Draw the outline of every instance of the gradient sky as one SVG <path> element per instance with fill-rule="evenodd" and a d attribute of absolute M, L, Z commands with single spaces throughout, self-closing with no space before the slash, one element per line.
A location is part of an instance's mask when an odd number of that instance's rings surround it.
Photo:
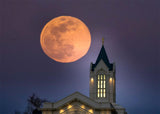
<path fill-rule="evenodd" d="M 160 39 L 160 0 L 78 0 L 0 0 L 0 78 L 0 114 L 13 114 L 15 110 L 24 111 L 27 105 L 27 98 L 35 92 L 39 97 L 47 99 L 54 102 L 76 91 L 78 91 L 88 96 L 89 92 L 89 70 L 91 62 L 95 63 L 97 57 L 101 48 L 101 38 L 105 37 L 105 48 L 110 61 L 116 63 L 116 81 L 117 103 L 125 107 L 128 114 L 160 114 L 160 103 L 159 105 L 160 97 Z M 88 27 L 91 33 L 92 39 L 91 46 L 87 54 L 82 58 L 76 62 L 65 64 L 56 62 L 44 54 L 40 45 L 40 34 L 42 29 L 47 22 L 56 17 L 66 15 L 76 17 L 83 21 Z"/>

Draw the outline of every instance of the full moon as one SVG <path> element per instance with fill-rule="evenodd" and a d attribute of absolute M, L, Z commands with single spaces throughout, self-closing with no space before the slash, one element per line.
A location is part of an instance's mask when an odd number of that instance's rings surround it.
<path fill-rule="evenodd" d="M 40 42 L 42 49 L 47 56 L 54 60 L 58 62 L 67 63 L 76 61 L 84 56 L 88 51 L 90 47 L 91 41 L 91 36 L 89 30 L 85 24 L 80 20 L 77 18 L 69 16 L 60 16 L 53 19 L 46 24 L 42 30 L 40 37 Z"/>

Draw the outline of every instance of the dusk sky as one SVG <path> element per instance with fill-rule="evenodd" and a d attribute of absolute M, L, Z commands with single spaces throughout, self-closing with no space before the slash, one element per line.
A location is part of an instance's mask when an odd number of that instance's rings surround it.
<path fill-rule="evenodd" d="M 104 37 L 104 46 L 109 59 L 111 63 L 116 62 L 116 99 L 118 104 L 126 108 L 127 114 L 160 114 L 160 65 L 160 0 L 0 0 L 0 114 L 14 114 L 14 110 L 18 110 L 24 112 L 27 105 L 27 100 L 33 93 L 37 94 L 40 98 L 44 98 L 50 101 L 55 102 L 77 91 L 89 97 L 89 71 L 91 62 L 95 63 L 96 60 L 102 45 L 102 37 Z M 59 63 L 49 58 L 42 50 L 40 43 L 40 34 L 45 24 L 55 17 L 64 15 L 65 16 L 71 16 L 81 19 L 88 27 L 91 34 L 91 46 L 87 54 L 82 58 L 75 62 L 69 63 Z"/>

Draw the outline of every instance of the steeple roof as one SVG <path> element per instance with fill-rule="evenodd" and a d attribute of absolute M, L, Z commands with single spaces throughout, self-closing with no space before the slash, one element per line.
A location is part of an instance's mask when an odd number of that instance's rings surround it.
<path fill-rule="evenodd" d="M 110 71 L 113 69 L 113 64 L 110 63 L 108 58 L 103 44 L 102 45 L 102 46 L 99 54 L 95 64 L 92 64 L 92 71 L 94 71 L 94 69 L 100 61 L 102 59 L 104 62 L 108 67 Z"/>

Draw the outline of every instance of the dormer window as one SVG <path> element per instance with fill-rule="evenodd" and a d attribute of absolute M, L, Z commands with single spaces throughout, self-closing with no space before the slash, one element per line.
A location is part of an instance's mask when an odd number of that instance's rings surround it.
<path fill-rule="evenodd" d="M 102 74 L 98 74 L 97 79 L 97 97 L 100 98 L 105 98 L 106 96 L 106 75 Z"/>

